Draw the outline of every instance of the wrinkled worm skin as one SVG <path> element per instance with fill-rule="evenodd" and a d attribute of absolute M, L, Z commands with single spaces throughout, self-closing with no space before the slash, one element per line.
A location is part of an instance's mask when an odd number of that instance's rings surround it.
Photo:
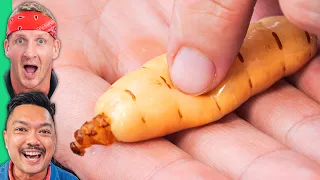
<path fill-rule="evenodd" d="M 283 16 L 274 16 L 262 19 L 256 23 L 250 24 L 246 37 L 238 55 L 226 77 L 217 88 L 206 94 L 197 97 L 184 94 L 174 88 L 170 79 L 165 54 L 157 57 L 144 64 L 141 68 L 126 75 L 117 81 L 97 100 L 94 112 L 96 116 L 92 121 L 88 121 L 78 130 L 74 134 L 76 141 L 70 144 L 71 150 L 76 154 L 83 156 L 86 148 L 94 144 L 111 145 L 114 141 L 129 142 L 137 142 L 167 135 L 181 130 L 201 126 L 216 121 L 237 108 L 251 97 L 265 90 L 282 78 L 292 74 L 304 66 L 315 54 L 317 50 L 317 37 L 294 26 Z"/>

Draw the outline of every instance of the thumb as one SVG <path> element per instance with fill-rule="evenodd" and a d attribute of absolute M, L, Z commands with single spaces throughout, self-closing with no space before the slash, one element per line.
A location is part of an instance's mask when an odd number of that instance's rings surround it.
<path fill-rule="evenodd" d="M 167 54 L 169 68 L 172 81 L 175 87 L 185 93 L 193 95 L 199 95 L 209 91 L 216 87 L 224 78 L 237 55 L 247 31 L 253 11 L 256 0 L 239 0 L 223 1 L 201 0 L 175 0 L 169 34 L 169 42 Z"/>

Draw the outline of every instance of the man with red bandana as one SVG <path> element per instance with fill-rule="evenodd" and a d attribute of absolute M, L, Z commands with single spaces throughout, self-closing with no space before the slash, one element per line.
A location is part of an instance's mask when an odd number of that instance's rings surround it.
<path fill-rule="evenodd" d="M 31 2 L 27 2 L 18 6 L 13 12 L 8 20 L 6 38 L 4 42 L 5 52 L 6 56 L 10 59 L 11 63 L 10 70 L 5 75 L 6 86 L 11 98 L 20 93 L 31 91 L 40 91 L 46 94 L 50 99 L 53 94 L 58 82 L 57 76 L 52 69 L 53 60 L 58 57 L 60 49 L 60 42 L 57 38 L 56 29 L 56 22 L 50 11 L 38 3 Z"/>

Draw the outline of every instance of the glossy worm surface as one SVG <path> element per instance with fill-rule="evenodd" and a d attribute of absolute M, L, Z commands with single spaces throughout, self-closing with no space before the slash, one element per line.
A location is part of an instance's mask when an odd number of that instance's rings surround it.
<path fill-rule="evenodd" d="M 124 76 L 112 85 L 96 102 L 95 111 L 96 117 L 84 124 L 74 135 L 76 141 L 70 144 L 72 151 L 81 156 L 85 154 L 85 149 L 94 144 L 111 145 L 114 141 L 133 142 L 145 140 L 163 136 L 182 130 L 207 124 L 216 121 L 237 108 L 252 96 L 268 88 L 280 79 L 297 71 L 307 63 L 315 54 L 317 50 L 317 37 L 293 25 L 283 16 L 266 17 L 256 23 L 250 24 L 248 31 L 239 53 L 227 75 L 217 88 L 206 94 L 197 97 L 184 94 L 175 89 L 170 79 L 166 57 L 162 55 L 147 62 L 139 69 Z"/>

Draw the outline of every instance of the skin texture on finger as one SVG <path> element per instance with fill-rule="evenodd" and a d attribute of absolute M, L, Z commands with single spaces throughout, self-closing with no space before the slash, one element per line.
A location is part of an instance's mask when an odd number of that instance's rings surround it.
<path fill-rule="evenodd" d="M 87 149 L 85 156 L 80 156 L 73 154 L 70 148 L 70 143 L 74 141 L 73 134 L 79 124 L 91 119 L 93 116 L 93 107 L 96 100 L 109 86 L 104 80 L 88 71 L 71 67 L 60 67 L 55 70 L 60 78 L 59 85 L 52 99 L 56 103 L 57 111 L 56 117 L 57 121 L 56 125 L 57 127 L 58 142 L 55 158 L 64 165 L 71 169 L 78 175 L 80 179 L 137 179 L 141 180 L 150 178 L 155 179 L 165 179 L 179 177 L 183 177 L 183 179 L 194 179 L 198 178 L 209 179 L 211 178 L 226 179 L 221 173 L 214 169 L 193 159 L 192 157 L 165 139 L 160 139 L 138 143 L 116 143 L 111 146 L 93 146 Z"/>
<path fill-rule="evenodd" d="M 195 158 L 217 169 L 227 176 L 233 179 L 241 179 L 241 177 L 245 177 L 244 179 L 267 179 L 305 179 L 320 178 L 320 166 L 313 161 L 289 149 L 280 143 L 255 128 L 245 121 L 233 114 L 229 114 L 220 120 L 207 126 L 188 130 L 169 136 L 169 139 L 178 146 L 190 154 Z M 266 166 L 261 164 L 267 164 Z"/>
<path fill-rule="evenodd" d="M 101 23 L 100 32 L 103 32 L 100 37 L 103 42 L 110 42 L 110 44 L 117 46 L 109 49 L 117 49 L 116 55 L 116 60 L 108 61 L 108 63 L 115 63 L 112 68 L 115 72 L 116 77 L 109 78 L 113 76 L 106 76 L 108 82 L 112 83 L 125 74 L 135 69 L 140 68 L 143 63 L 159 54 L 164 53 L 167 47 L 167 37 L 168 25 L 171 21 L 168 18 L 169 11 L 168 7 L 163 7 L 159 1 L 138 1 L 140 2 L 134 1 L 120 0 L 122 1 L 110 1 L 101 15 Z M 168 5 L 163 2 L 163 5 Z M 110 41 L 111 38 L 114 42 Z"/>
<path fill-rule="evenodd" d="M 187 94 L 198 95 L 207 92 L 217 86 L 225 76 L 230 66 L 235 59 L 245 36 L 250 20 L 252 14 L 255 0 L 231 0 L 227 1 L 215 0 L 175 0 L 170 27 L 169 36 L 169 41 L 167 55 L 171 78 L 176 88 Z"/>
<path fill-rule="evenodd" d="M 320 50 L 318 54 L 314 59 L 298 72 L 294 74 L 294 75 L 287 78 L 286 79 L 296 87 L 307 95 L 311 98 L 319 103 L 320 103 L 320 95 L 319 91 L 320 87 L 320 83 L 318 83 L 320 78 Z"/>
<path fill-rule="evenodd" d="M 301 28 L 314 34 L 320 35 L 320 1 L 318 0 L 279 0 L 279 3 L 284 15 L 293 23 L 300 27 Z"/>
<path fill-rule="evenodd" d="M 320 153 L 319 149 L 320 145 L 320 104 L 314 101 L 300 91 L 284 81 L 281 81 L 265 92 L 246 102 L 243 106 L 239 108 L 239 115 L 260 130 L 271 136 L 294 150 L 307 156 L 315 160 L 320 164 Z M 316 81 L 312 83 L 318 83 Z"/>

